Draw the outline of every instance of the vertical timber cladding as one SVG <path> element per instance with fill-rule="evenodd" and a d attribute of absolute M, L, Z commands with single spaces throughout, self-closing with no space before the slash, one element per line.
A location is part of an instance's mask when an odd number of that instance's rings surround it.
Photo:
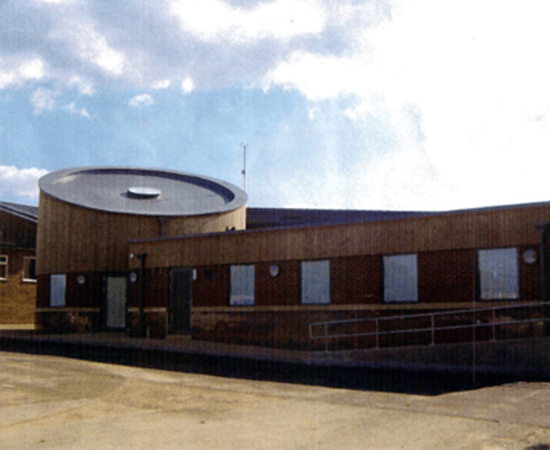
<path fill-rule="evenodd" d="M 147 267 L 171 267 L 258 263 L 262 262 L 317 259 L 366 255 L 384 255 L 472 249 L 495 248 L 514 246 L 538 246 L 539 238 L 535 227 L 535 223 L 550 222 L 550 205 L 534 205 L 530 206 L 485 210 L 478 210 L 388 221 L 250 231 L 148 240 L 135 240 L 130 243 L 130 250 L 134 253 L 147 252 Z M 133 261 L 133 269 L 138 266 Z"/>
<path fill-rule="evenodd" d="M 37 237 L 37 274 L 81 272 L 115 272 L 127 270 L 129 257 L 128 244 L 130 240 L 160 237 L 160 223 L 157 217 L 104 212 L 69 204 L 41 193 L 39 207 L 39 218 Z M 245 223 L 245 209 L 242 207 L 219 216 L 177 217 L 165 219 L 164 232 L 166 236 L 173 236 L 221 231 L 228 227 L 238 227 L 242 229 Z"/>
<path fill-rule="evenodd" d="M 528 205 L 521 207 L 469 211 L 381 222 L 264 230 L 137 242 L 129 244 L 133 252 L 148 252 L 148 267 L 176 267 L 184 265 L 197 268 L 199 278 L 194 285 L 193 318 L 197 336 L 210 338 L 204 327 L 214 327 L 222 320 L 228 326 L 237 319 L 236 341 L 259 342 L 272 332 L 272 344 L 281 338 L 285 328 L 294 328 L 294 336 L 286 336 L 287 342 L 302 339 L 307 333 L 307 323 L 328 318 L 344 318 L 372 314 L 395 314 L 412 309 L 418 312 L 449 308 L 462 308 L 476 299 L 476 278 L 477 250 L 486 248 L 517 247 L 519 256 L 526 249 L 538 249 L 538 237 L 534 224 L 550 221 L 550 207 L 546 205 Z M 381 255 L 418 253 L 418 301 L 413 304 L 383 304 Z M 299 261 L 326 258 L 331 262 L 331 305 L 300 305 L 299 278 Z M 256 269 L 256 295 L 254 307 L 231 307 L 228 303 L 229 282 L 226 275 L 231 264 L 254 264 Z M 536 265 L 528 267 L 519 261 L 521 300 L 537 300 L 541 273 Z M 269 265 L 280 264 L 281 273 L 287 277 L 278 284 L 269 278 Z M 369 271 L 369 276 L 357 276 L 357 267 Z M 270 331 L 266 323 L 278 323 L 279 329 Z M 227 335 L 218 339 L 232 339 Z M 258 320 L 264 314 L 268 319 Z M 202 280 L 208 275 L 212 280 Z"/>
<path fill-rule="evenodd" d="M 68 169 L 48 174 L 40 180 L 39 223 L 37 233 L 37 273 L 38 277 L 37 318 L 40 323 L 49 323 L 56 329 L 68 331 L 75 316 L 79 319 L 82 314 L 93 316 L 92 328 L 97 329 L 98 317 L 104 328 L 121 328 L 122 318 L 105 315 L 106 297 L 109 293 L 109 276 L 128 277 L 130 254 L 128 242 L 133 239 L 147 239 L 168 236 L 218 232 L 228 229 L 244 229 L 246 219 L 246 194 L 230 184 L 213 179 L 171 171 L 125 168 L 93 167 L 91 168 Z M 146 271 L 146 277 L 153 281 L 145 289 L 145 313 L 152 316 L 160 333 L 165 332 L 166 314 L 169 302 L 168 296 L 157 287 L 167 279 L 168 271 Z M 66 274 L 65 298 L 61 302 L 64 306 L 53 308 L 49 303 L 49 278 L 55 274 Z M 140 282 L 128 285 L 128 325 L 133 325 L 138 305 L 136 295 L 141 292 Z"/>

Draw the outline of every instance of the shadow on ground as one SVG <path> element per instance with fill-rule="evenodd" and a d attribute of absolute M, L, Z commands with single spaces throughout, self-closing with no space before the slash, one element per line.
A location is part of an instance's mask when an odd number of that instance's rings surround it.
<path fill-rule="evenodd" d="M 488 374 L 458 373 L 430 371 L 413 371 L 310 365 L 272 361 L 260 361 L 242 357 L 200 355 L 177 352 L 135 348 L 124 348 L 76 343 L 42 343 L 37 341 L 12 339 L 8 336 L 0 336 L 0 350 L 7 351 L 57 356 L 131 366 L 253 380 L 278 382 L 370 391 L 390 392 L 432 396 L 452 392 L 467 390 L 519 381 L 527 381 L 526 379 L 511 376 Z M 550 447 L 543 444 L 525 450 L 550 450 Z"/>

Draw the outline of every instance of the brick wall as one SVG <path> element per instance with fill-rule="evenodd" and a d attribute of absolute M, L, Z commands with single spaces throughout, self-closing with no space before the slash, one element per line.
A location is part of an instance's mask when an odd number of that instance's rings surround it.
<path fill-rule="evenodd" d="M 32 282 L 23 281 L 23 266 L 25 257 L 34 257 L 36 252 L 32 249 L 8 248 L 0 248 L 0 254 L 8 256 L 8 262 L 7 279 L 0 281 L 0 325 L 13 324 L 34 324 L 34 308 L 36 301 L 36 283 Z"/>
<path fill-rule="evenodd" d="M 478 299 L 477 259 L 477 252 L 471 249 L 443 251 L 425 252 L 418 254 L 418 303 L 468 303 Z M 381 256 L 367 256 L 336 257 L 330 260 L 331 305 L 356 305 L 379 304 L 383 303 L 383 281 Z M 297 306 L 301 304 L 300 261 L 292 260 L 266 263 L 256 263 L 255 268 L 255 306 Z M 218 266 L 203 266 L 197 269 L 197 278 L 193 284 L 193 305 L 197 307 L 210 306 L 229 306 L 229 265 Z M 534 264 L 526 264 L 521 257 L 524 251 L 533 247 L 518 247 L 519 262 L 520 300 L 540 300 L 540 265 L 538 261 Z M 279 274 L 275 277 L 270 274 L 270 267 L 273 263 L 279 266 Z"/>
<path fill-rule="evenodd" d="M 426 252 L 418 254 L 418 286 L 419 302 L 433 303 L 450 302 L 471 302 L 475 299 L 476 269 L 476 252 L 472 250 L 455 250 L 451 251 Z"/>
<path fill-rule="evenodd" d="M 229 293 L 229 269 L 227 265 L 219 265 L 215 266 L 202 266 L 197 269 L 197 278 L 193 283 L 193 306 L 227 306 Z"/>
<path fill-rule="evenodd" d="M 383 281 L 381 256 L 355 256 L 330 259 L 331 283 L 331 304 L 326 306 L 301 306 L 300 261 L 286 261 L 255 264 L 255 304 L 251 307 L 229 307 L 229 265 L 211 266 L 198 269 L 198 279 L 194 282 L 193 303 L 193 333 L 196 338 L 263 345 L 308 348 L 321 345 L 319 341 L 309 339 L 309 324 L 316 321 L 360 319 L 435 312 L 447 309 L 469 308 L 475 299 L 478 307 L 491 307 L 495 302 L 478 300 L 477 252 L 473 249 L 425 252 L 418 254 L 418 302 L 401 304 L 383 305 Z M 536 336 L 541 334 L 541 324 L 537 322 L 531 327 L 504 325 L 516 318 L 541 318 L 541 311 L 531 310 L 527 312 L 515 311 L 499 312 L 496 318 L 482 312 L 477 319 L 484 324 L 496 320 L 501 324 L 493 330 L 489 327 L 478 328 L 477 339 L 489 339 L 495 331 L 496 337 L 511 336 Z M 523 251 L 534 246 L 518 247 L 518 259 L 520 291 L 520 300 L 532 301 L 540 299 L 540 263 L 526 264 L 522 257 Z M 421 344 L 432 338 L 430 333 L 418 334 L 380 337 L 380 345 Z M 429 318 L 379 322 L 381 329 L 393 330 L 402 328 L 427 327 L 431 325 Z M 436 332 L 437 342 L 456 342 L 472 339 L 472 330 Z M 448 326 L 471 323 L 471 315 L 459 313 L 439 318 L 437 326 Z M 361 345 L 372 346 L 374 337 L 354 339 L 342 339 L 338 345 L 348 346 Z M 271 277 L 269 269 L 273 263 L 279 266 L 279 276 Z M 366 331 L 374 331 L 373 322 L 360 325 Z M 341 329 L 342 333 L 353 333 L 358 330 Z M 207 270 L 211 277 L 205 277 Z"/>
<path fill-rule="evenodd" d="M 256 263 L 255 268 L 255 305 L 251 307 L 230 307 L 229 302 L 229 264 L 200 266 L 196 268 L 196 279 L 193 283 L 193 304 L 192 325 L 194 338 L 302 348 L 320 344 L 309 339 L 309 324 L 316 321 L 381 317 L 402 314 L 416 314 L 450 308 L 468 308 L 477 295 L 476 251 L 471 249 L 425 252 L 418 254 L 418 302 L 412 303 L 384 305 L 383 300 L 382 258 L 378 255 L 351 256 L 330 259 L 331 305 L 301 305 L 300 260 Z M 85 273 L 86 283 L 79 286 L 76 273 L 67 275 L 67 308 L 98 308 L 92 323 L 101 325 L 101 311 L 104 307 L 104 283 L 102 273 Z M 169 312 L 170 268 L 155 268 L 146 270 L 145 308 L 164 308 Z M 535 264 L 526 264 L 521 256 L 526 249 L 538 250 L 536 246 L 518 247 L 520 290 L 520 300 L 532 301 L 540 299 L 540 257 Z M 49 301 L 49 277 L 39 275 L 38 284 L 37 308 L 47 308 Z M 128 307 L 137 308 L 141 283 L 129 284 Z M 151 310 L 151 323 L 161 330 L 166 322 L 166 312 Z M 400 336 L 404 342 L 421 342 L 426 336 Z M 499 336 L 514 335 L 515 331 L 502 325 L 498 329 Z M 448 324 L 471 320 L 471 317 L 458 316 L 446 319 Z M 454 340 L 471 339 L 470 332 L 455 332 Z M 383 326 L 396 328 L 407 324 L 399 322 L 383 322 Z M 270 267 L 277 263 L 280 272 L 275 276 L 270 275 Z M 513 319 L 512 315 L 501 315 L 500 321 L 504 323 Z M 364 345 L 372 345 L 372 338 L 361 338 Z M 357 345 L 356 341 L 342 340 L 343 345 Z M 366 331 L 372 331 L 371 323 L 362 325 Z M 78 319 L 71 318 L 60 320 L 65 324 Z M 538 334 L 538 328 L 528 332 Z M 52 313 L 43 315 L 52 319 Z M 487 301 L 487 307 L 495 303 Z M 454 333 L 446 333 L 446 339 Z M 480 320 L 491 320 L 481 316 Z M 393 337 L 391 343 L 399 338 Z"/>
<path fill-rule="evenodd" d="M 154 269 L 149 269 L 145 271 L 146 281 L 146 285 L 143 300 L 144 307 L 166 307 L 169 303 L 169 269 L 163 268 L 156 268 Z M 128 306 L 131 307 L 137 307 L 139 303 L 139 299 L 141 287 L 139 276 L 139 271 L 136 271 L 138 278 L 137 282 L 128 284 L 129 295 Z"/>

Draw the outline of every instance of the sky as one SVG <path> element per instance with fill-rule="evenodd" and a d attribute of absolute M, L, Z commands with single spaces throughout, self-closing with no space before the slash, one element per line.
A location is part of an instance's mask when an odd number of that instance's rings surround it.
<path fill-rule="evenodd" d="M 550 65 L 548 58 L 550 4 L 546 1 L 468 0 L 263 0 L 0 0 L 0 200 L 36 205 L 38 200 L 37 180 L 46 173 L 63 168 L 106 165 L 163 168 L 222 179 L 242 187 L 243 149 L 246 145 L 246 187 L 249 207 L 316 208 L 378 210 L 449 210 L 550 200 Z"/>

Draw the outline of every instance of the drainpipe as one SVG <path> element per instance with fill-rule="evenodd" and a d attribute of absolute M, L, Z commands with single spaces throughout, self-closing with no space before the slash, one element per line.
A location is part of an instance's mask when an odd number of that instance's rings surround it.
<path fill-rule="evenodd" d="M 543 303 L 543 315 L 545 319 L 544 326 L 544 336 L 550 336 L 550 307 L 548 304 L 548 261 L 546 249 L 547 245 L 547 236 L 550 223 L 546 222 L 541 224 L 535 224 L 535 227 L 539 234 L 540 244 L 540 251 L 539 249 L 540 257 L 541 283 L 541 299 Z"/>
<path fill-rule="evenodd" d="M 138 330 L 139 337 L 145 337 L 146 333 L 145 332 L 144 304 L 143 306 L 144 300 L 146 283 L 145 274 L 145 262 L 147 255 L 146 253 L 140 253 L 135 255 L 140 261 L 140 275 L 139 277 L 140 281 L 139 304 Z"/>
<path fill-rule="evenodd" d="M 160 229 L 160 237 L 164 237 L 165 233 L 165 217 L 160 216 L 158 219 L 159 219 Z"/>

